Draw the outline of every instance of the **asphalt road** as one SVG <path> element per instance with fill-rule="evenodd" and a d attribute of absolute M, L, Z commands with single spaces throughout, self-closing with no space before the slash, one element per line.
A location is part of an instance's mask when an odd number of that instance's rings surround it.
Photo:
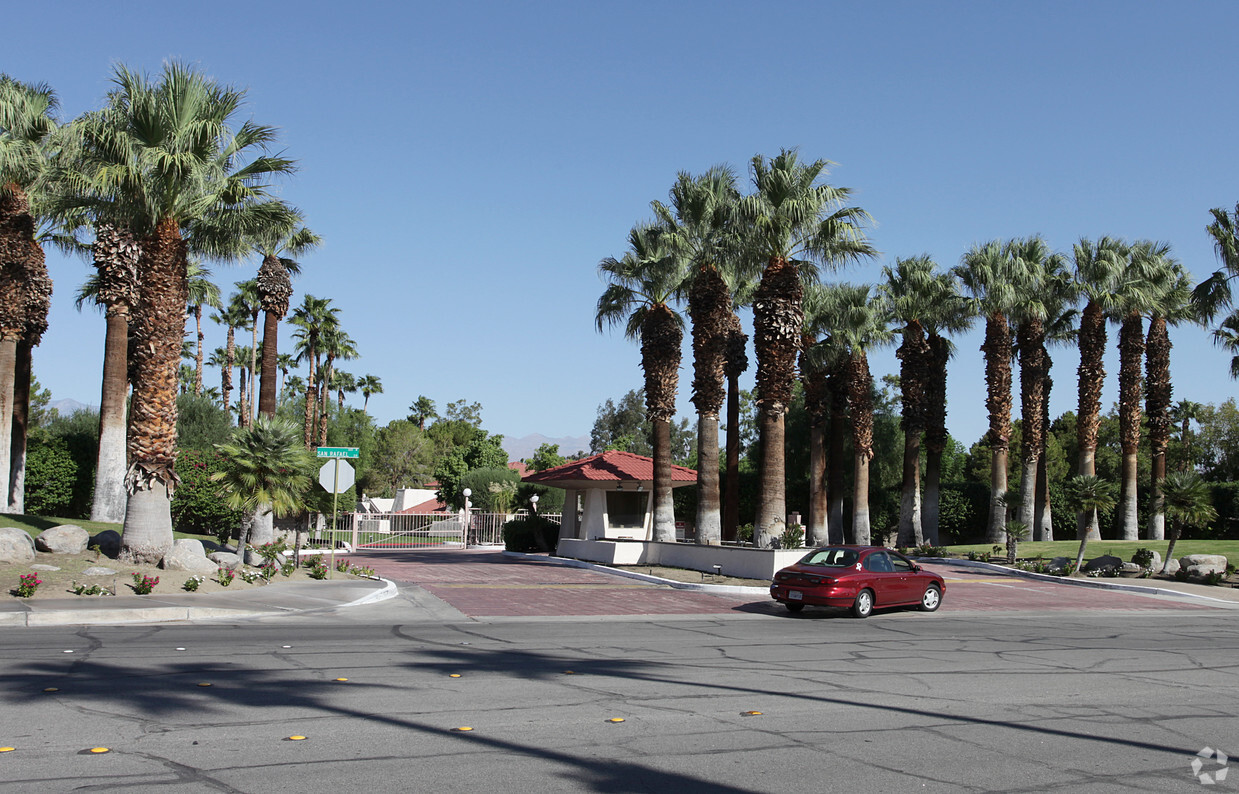
<path fill-rule="evenodd" d="M 498 791 L 685 792 L 892 791 L 1197 791 L 1190 763 L 1203 747 L 1239 750 L 1238 631 L 1235 611 L 1209 609 L 916 612 L 888 612 L 860 622 L 822 611 L 817 618 L 730 610 L 711 615 L 470 619 L 420 588 L 408 587 L 399 599 L 331 614 L 222 624 L 0 631 L 0 745 L 17 748 L 0 756 L 0 791 L 145 790 L 165 791 Z M 1239 775 L 1210 789 L 1239 785 Z"/>

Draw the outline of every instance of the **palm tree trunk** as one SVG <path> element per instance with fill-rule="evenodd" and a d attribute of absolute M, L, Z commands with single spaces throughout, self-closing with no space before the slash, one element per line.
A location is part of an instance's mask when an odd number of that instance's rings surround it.
<path fill-rule="evenodd" d="M 1120 442 L 1122 453 L 1122 491 L 1120 509 L 1120 537 L 1124 540 L 1134 541 L 1139 539 L 1137 454 L 1140 435 L 1141 405 L 1141 364 L 1144 353 L 1144 340 L 1141 315 L 1133 311 L 1124 318 L 1120 331 L 1119 416 L 1120 420 Z"/>
<path fill-rule="evenodd" d="M 939 510 L 942 461 L 949 437 L 946 428 L 946 394 L 947 366 L 950 356 L 950 345 L 947 339 L 935 333 L 928 333 L 927 338 L 928 355 L 925 402 L 925 414 L 926 430 L 924 437 L 924 444 L 926 448 L 926 462 L 922 511 L 922 528 L 925 542 L 936 546 L 939 542 Z"/>
<path fill-rule="evenodd" d="M 700 415 L 698 422 L 698 499 L 696 519 L 696 544 L 717 545 L 721 542 L 721 531 L 718 432 L 718 416 Z"/>
<path fill-rule="evenodd" d="M 869 470 L 870 454 L 857 452 L 854 457 L 854 480 L 853 499 L 852 542 L 859 545 L 869 545 L 871 541 L 871 531 L 868 494 L 869 486 Z"/>
<path fill-rule="evenodd" d="M 780 537 L 785 526 L 785 431 L 783 410 L 781 405 L 759 406 L 760 458 L 760 496 L 753 543 L 759 548 L 770 548 L 776 538 Z"/>
<path fill-rule="evenodd" d="M 225 357 L 225 364 L 221 374 L 221 389 L 224 409 L 231 421 L 232 408 L 231 403 L 231 395 L 233 387 L 233 378 L 232 371 L 235 360 L 235 329 L 229 324 L 227 331 Z"/>
<path fill-rule="evenodd" d="M 828 379 L 831 396 L 827 457 L 828 537 L 830 543 L 845 543 L 844 516 L 844 482 L 845 472 L 844 451 L 847 429 L 847 391 L 846 376 L 842 366 L 835 366 L 829 375 Z"/>
<path fill-rule="evenodd" d="M 1039 449 L 1035 496 L 1037 505 L 1035 519 L 1040 541 L 1054 541 L 1051 499 L 1049 490 L 1047 454 L 1050 423 L 1049 414 L 1049 403 L 1053 380 L 1048 376 L 1049 360 L 1047 355 L 1046 373 L 1044 377 L 1044 390 L 1042 404 L 1042 425 L 1043 429 Z"/>
<path fill-rule="evenodd" d="M 17 344 L 14 387 L 13 421 L 11 445 L 11 467 L 8 496 L 9 513 L 24 514 L 24 490 L 31 380 L 32 350 L 33 344 L 24 339 Z"/>
<path fill-rule="evenodd" d="M 271 417 L 275 414 L 277 403 L 277 391 L 276 384 L 278 365 L 278 339 L 279 319 L 275 312 L 265 311 L 259 386 L 258 410 L 261 415 Z"/>
<path fill-rule="evenodd" d="M 739 524 L 739 463 L 740 443 L 739 372 L 729 372 L 728 381 L 725 464 L 726 469 L 723 492 L 722 540 L 736 542 Z"/>
<path fill-rule="evenodd" d="M 1171 532 L 1168 547 L 1163 563 L 1163 567 L 1160 573 L 1164 575 L 1168 573 L 1170 563 L 1173 558 L 1173 551 L 1181 533 L 1181 525 L 1179 521 L 1172 521 Z"/>
<path fill-rule="evenodd" d="M 201 395 L 203 390 L 204 346 L 205 335 L 202 329 L 202 305 L 195 305 L 194 309 L 194 313 L 196 328 L 197 348 L 195 360 L 195 368 L 194 395 Z"/>
<path fill-rule="evenodd" d="M 1147 381 L 1146 386 L 1146 406 L 1148 433 L 1152 460 L 1150 513 L 1147 534 L 1148 540 L 1163 540 L 1165 531 L 1165 507 L 1161 484 L 1167 473 L 1167 451 L 1172 425 L 1171 411 L 1172 389 L 1170 378 L 1170 358 L 1171 344 L 1168 334 L 1166 319 L 1155 315 L 1150 322 L 1145 353 Z"/>
<path fill-rule="evenodd" d="M 653 527 L 653 540 L 657 542 L 676 542 L 676 533 L 671 479 L 670 428 L 670 419 L 660 419 L 652 420 L 654 441 L 653 472 L 653 496 L 654 504 Z"/>
<path fill-rule="evenodd" d="M 1091 300 L 1086 306 L 1082 314 L 1079 334 L 1080 362 L 1078 369 L 1078 385 L 1079 407 L 1077 425 L 1078 475 L 1095 476 L 1095 456 L 1099 426 L 1100 398 L 1105 376 L 1103 358 L 1107 335 L 1106 330 L 1106 319 L 1100 306 Z M 1100 535 L 1097 510 L 1087 510 L 1078 514 L 1078 537 L 1099 541 Z"/>
<path fill-rule="evenodd" d="M 309 358 L 309 365 L 306 384 L 304 412 L 304 443 L 308 450 L 314 449 L 315 432 L 316 402 L 315 377 L 316 373 L 316 352 L 311 348 Z"/>
<path fill-rule="evenodd" d="M 777 256 L 771 258 L 764 271 L 753 301 L 755 344 L 757 359 L 756 387 L 761 437 L 761 487 L 754 538 L 759 547 L 766 548 L 782 533 L 786 522 L 785 412 L 792 399 L 792 387 L 803 326 L 803 288 L 798 270 L 790 261 Z"/>
<path fill-rule="evenodd" d="M 334 371 L 333 366 L 334 356 L 329 352 L 325 360 L 318 385 L 319 397 L 318 446 L 325 446 L 327 442 L 328 420 L 329 411 L 330 381 Z"/>
<path fill-rule="evenodd" d="M 986 538 L 989 543 L 1006 545 L 1006 504 L 1008 484 L 1008 469 L 1011 428 L 1011 358 L 1012 352 L 1011 331 L 1006 317 L 1001 313 L 995 313 L 987 317 L 985 339 L 982 349 L 985 357 L 987 394 L 986 403 L 990 424 L 988 438 L 991 448 L 991 493 Z"/>
<path fill-rule="evenodd" d="M 0 482 L 9 483 L 12 460 L 12 433 L 15 380 L 16 351 L 19 334 L 11 332 L 0 338 Z M 9 512 L 6 498 L 5 512 Z"/>
<path fill-rule="evenodd" d="M 828 498 L 826 452 L 825 448 L 826 438 L 824 423 L 820 420 L 811 425 L 810 431 L 809 504 L 808 521 L 806 527 L 806 542 L 808 546 L 814 547 L 829 544 L 828 519 Z"/>
<path fill-rule="evenodd" d="M 905 547 L 919 547 L 923 542 L 920 466 L 921 435 L 919 431 L 905 431 L 898 544 Z"/>
<path fill-rule="evenodd" d="M 106 320 L 106 334 L 101 393 L 99 439 L 91 513 L 91 521 L 119 523 L 125 519 L 126 493 L 124 482 L 126 469 L 126 396 L 128 391 L 127 370 L 127 349 L 129 314 L 127 306 L 108 308 Z"/>
<path fill-rule="evenodd" d="M 254 311 L 251 321 L 252 336 L 250 354 L 250 378 L 251 382 L 250 391 L 249 410 L 247 416 L 246 426 L 252 425 L 255 413 L 256 401 L 256 390 L 253 384 L 257 380 L 259 347 L 258 346 L 258 312 Z"/>
<path fill-rule="evenodd" d="M 927 445 L 924 485 L 924 495 L 922 505 L 922 526 L 923 542 L 935 546 L 939 544 L 939 514 L 941 467 L 943 451 L 937 450 L 931 445 Z"/>
<path fill-rule="evenodd" d="M 848 360 L 847 366 L 848 380 L 848 395 L 851 411 L 854 459 L 853 519 L 852 523 L 853 543 L 867 546 L 871 541 L 871 528 L 869 518 L 869 464 L 873 456 L 873 428 L 872 377 L 864 351 L 854 351 Z"/>

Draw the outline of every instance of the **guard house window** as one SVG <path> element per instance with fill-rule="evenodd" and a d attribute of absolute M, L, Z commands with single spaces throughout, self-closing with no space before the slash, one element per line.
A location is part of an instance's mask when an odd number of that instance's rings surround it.
<path fill-rule="evenodd" d="M 608 522 L 610 529 L 640 529 L 644 527 L 646 506 L 649 494 L 642 492 L 629 492 L 607 491 L 607 500 Z"/>

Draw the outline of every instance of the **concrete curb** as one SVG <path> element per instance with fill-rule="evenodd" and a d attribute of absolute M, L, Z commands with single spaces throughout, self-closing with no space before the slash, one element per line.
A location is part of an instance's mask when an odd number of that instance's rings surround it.
<path fill-rule="evenodd" d="M 1175 589 L 1143 585 L 1127 584 L 1110 579 L 1090 578 L 1073 578 L 1020 570 L 978 561 L 947 558 L 917 558 L 921 561 L 947 565 L 954 565 L 1004 575 L 1090 588 L 1132 592 L 1148 595 L 1154 595 L 1205 601 L 1217 604 L 1236 605 L 1235 601 L 1213 597 Z"/>
<path fill-rule="evenodd" d="M 703 583 L 687 583 L 610 567 L 595 563 L 567 558 L 556 557 L 539 554 L 530 554 L 506 551 L 502 555 L 520 559 L 531 559 L 548 561 L 565 566 L 590 570 L 645 582 L 666 585 L 675 589 L 727 595 L 769 596 L 769 589 L 764 587 L 754 587 L 727 585 L 714 585 Z"/>

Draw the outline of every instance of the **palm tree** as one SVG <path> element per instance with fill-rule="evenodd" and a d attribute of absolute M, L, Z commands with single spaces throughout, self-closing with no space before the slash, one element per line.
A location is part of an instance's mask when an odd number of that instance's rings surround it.
<path fill-rule="evenodd" d="M 141 241 L 139 293 L 132 327 L 134 385 L 128 437 L 130 468 L 126 478 L 129 492 L 121 550 L 126 559 L 157 562 L 172 545 L 170 502 L 175 483 L 176 385 L 178 343 L 184 334 L 189 244 L 198 254 L 215 259 L 236 258 L 257 218 L 282 205 L 269 197 L 265 179 L 292 171 L 292 161 L 261 154 L 275 138 L 275 130 L 250 122 L 234 125 L 245 92 L 222 86 L 187 67 L 167 63 L 157 83 L 117 65 L 114 76 L 115 87 L 104 110 L 84 115 L 75 126 L 81 136 L 83 181 L 77 204 L 106 217 L 121 218 Z"/>
<path fill-rule="evenodd" d="M 232 409 L 230 402 L 233 385 L 232 371 L 235 365 L 237 348 L 235 337 L 235 330 L 248 330 L 249 314 L 247 307 L 239 303 L 234 294 L 229 302 L 212 315 L 211 319 L 227 328 L 226 337 L 225 360 L 222 366 L 221 386 L 223 395 L 224 409 L 231 413 Z"/>
<path fill-rule="evenodd" d="M 738 202 L 739 217 L 751 255 L 766 262 L 753 302 L 756 357 L 757 361 L 756 386 L 761 444 L 761 485 L 754 539 L 758 546 L 767 548 L 780 533 L 785 520 L 785 445 L 784 414 L 790 402 L 802 326 L 802 276 L 812 280 L 819 266 L 833 267 L 849 261 L 859 261 L 876 255 L 860 227 L 870 219 L 866 212 L 858 207 L 843 206 L 850 196 L 849 189 L 832 187 L 823 181 L 830 163 L 824 159 L 802 164 L 796 150 L 785 149 L 769 161 L 760 154 L 751 161 L 751 172 L 756 192 Z"/>
<path fill-rule="evenodd" d="M 810 424 L 809 506 L 806 524 L 806 543 L 809 547 L 824 545 L 829 542 L 827 462 L 826 439 L 831 400 L 829 373 L 838 356 L 831 355 L 835 349 L 822 344 L 820 337 L 828 332 L 831 319 L 826 313 L 828 306 L 827 287 L 817 282 L 805 284 L 803 300 L 804 324 L 799 362 L 805 407 Z"/>
<path fill-rule="evenodd" d="M 987 440 L 991 449 L 991 494 L 987 528 L 987 543 L 1005 544 L 1007 472 L 1011 431 L 1011 363 L 1013 347 L 1009 316 L 1015 305 L 1019 280 L 1016 276 L 1015 264 L 1007 249 L 997 240 L 985 244 L 973 246 L 964 256 L 954 271 L 973 296 L 986 323 L 985 340 L 981 348 L 986 360 L 986 405 L 989 417 Z"/>
<path fill-rule="evenodd" d="M 934 311 L 927 315 L 925 328 L 928 351 L 926 358 L 925 417 L 925 458 L 924 495 L 922 505 L 922 530 L 925 543 L 935 545 L 939 544 L 939 512 L 942 463 L 949 439 L 946 425 L 947 405 L 947 366 L 955 350 L 954 345 L 946 335 L 961 333 L 969 329 L 975 319 L 974 304 L 960 293 L 960 282 L 953 273 L 945 272 L 935 276 L 939 283 L 932 290 L 939 295 Z"/>
<path fill-rule="evenodd" d="M 250 370 L 250 363 L 252 359 L 252 350 L 249 346 L 239 345 L 235 351 L 236 359 L 239 363 L 239 383 L 237 409 L 239 426 L 246 427 L 250 425 L 249 415 L 252 402 L 252 388 L 251 384 L 254 379 L 253 374 Z"/>
<path fill-rule="evenodd" d="M 300 265 L 293 257 L 299 256 L 321 245 L 321 238 L 301 224 L 301 213 L 295 212 L 263 229 L 254 250 L 263 258 L 256 280 L 257 293 L 264 316 L 261 377 L 257 403 L 259 413 L 273 417 L 277 402 L 275 374 L 279 365 L 278 340 L 279 322 L 286 316 L 293 291 L 289 274 L 300 273 Z"/>
<path fill-rule="evenodd" d="M 320 417 L 318 429 L 318 445 L 325 446 L 327 439 L 327 420 L 329 412 L 330 392 L 334 387 L 333 383 L 335 372 L 333 363 L 337 360 L 355 360 L 359 355 L 354 342 L 337 322 L 324 327 L 319 339 L 325 358 L 322 374 L 319 385 L 320 393 Z"/>
<path fill-rule="evenodd" d="M 688 277 L 687 296 L 692 328 L 694 358 L 693 401 L 698 413 L 698 459 L 696 543 L 719 544 L 722 537 L 718 432 L 719 416 L 726 393 L 724 383 L 728 336 L 733 315 L 731 282 L 742 274 L 734 272 L 741 259 L 734 254 L 732 220 L 739 195 L 731 168 L 717 165 L 698 177 L 682 171 L 670 192 L 670 207 L 654 201 L 651 206 L 662 227 L 663 243 L 686 263 Z"/>
<path fill-rule="evenodd" d="M 281 374 L 280 391 L 280 397 L 283 398 L 283 392 L 286 387 L 289 373 L 296 363 L 296 359 L 292 354 L 286 353 L 279 353 L 277 356 L 277 366 Z"/>
<path fill-rule="evenodd" d="M 1058 308 L 1068 301 L 1074 288 L 1065 266 L 1065 258 L 1051 251 L 1043 238 L 1035 237 L 1012 241 L 1007 245 L 1014 264 L 1014 273 L 1020 278 L 1010 315 L 1016 326 L 1016 347 L 1020 362 L 1022 438 L 1022 473 L 1020 487 L 1021 499 L 1016 521 L 1028 530 L 1035 540 L 1041 540 L 1042 527 L 1037 520 L 1038 506 L 1036 482 L 1047 429 L 1045 425 L 1046 386 L 1050 371 L 1050 362 L 1046 346 L 1047 322 L 1062 311 Z"/>
<path fill-rule="evenodd" d="M 1180 263 L 1168 257 L 1161 264 L 1170 271 L 1164 275 L 1166 286 L 1160 293 L 1152 309 L 1145 347 L 1146 382 L 1145 387 L 1145 403 L 1151 458 L 1151 494 L 1147 535 L 1150 540 L 1164 539 L 1164 502 L 1160 486 L 1167 473 L 1167 451 L 1173 424 L 1172 409 L 1172 385 L 1170 375 L 1170 352 L 1172 347 L 1168 332 L 1168 326 L 1196 320 L 1196 311 L 1191 299 L 1191 285 L 1188 274 Z"/>
<path fill-rule="evenodd" d="M 1112 509 L 1117 504 L 1116 491 L 1113 483 L 1100 479 L 1093 475 L 1075 475 L 1064 484 L 1064 497 L 1068 508 L 1078 513 L 1095 515 L 1100 512 Z M 1073 571 L 1078 573 L 1082 565 L 1087 544 L 1090 539 L 1088 532 L 1084 531 L 1079 534 L 1080 543 Z"/>
<path fill-rule="evenodd" d="M 868 363 L 868 351 L 892 341 L 893 335 L 890 325 L 893 318 L 889 304 L 882 294 L 871 294 L 869 285 L 839 284 L 827 288 L 823 313 L 827 319 L 825 325 L 832 329 L 828 344 L 836 347 L 844 356 L 854 456 L 852 542 L 861 545 L 870 544 L 871 530 L 869 518 L 869 465 L 873 455 L 873 380 Z"/>
<path fill-rule="evenodd" d="M 727 382 L 727 406 L 724 480 L 723 484 L 722 529 L 722 540 L 737 541 L 739 521 L 739 469 L 740 435 L 739 376 L 748 369 L 747 346 L 748 336 L 744 334 L 741 323 L 734 310 L 728 324 L 724 371 Z"/>
<path fill-rule="evenodd" d="M 379 394 L 383 393 L 381 379 L 370 374 L 361 377 L 357 382 L 357 388 L 363 393 L 363 414 L 367 411 L 369 398 L 374 394 Z"/>
<path fill-rule="evenodd" d="M 410 413 L 409 417 L 409 421 L 414 422 L 420 430 L 424 431 L 426 422 L 438 418 L 435 403 L 429 398 L 420 394 L 418 398 L 409 408 Z"/>
<path fill-rule="evenodd" d="M 1049 351 L 1043 343 L 1040 354 L 1044 362 L 1044 370 L 1042 374 L 1041 429 L 1036 476 L 1034 522 L 1033 534 L 1035 539 L 1051 542 L 1054 538 L 1048 464 L 1048 451 L 1051 423 L 1049 409 L 1053 380 L 1050 376 L 1052 361 Z M 1079 312 L 1075 307 L 1079 297 L 1078 288 L 1072 276 L 1066 275 L 1052 281 L 1047 290 L 1044 340 L 1050 344 L 1073 344 L 1079 334 L 1076 325 Z"/>
<path fill-rule="evenodd" d="M 202 316 L 204 307 L 218 309 L 222 308 L 220 289 L 210 279 L 211 271 L 203 267 L 196 261 L 190 261 L 187 268 L 188 304 L 188 312 L 195 320 L 197 342 L 193 388 L 194 394 L 201 394 L 203 389 L 204 342 L 205 336 L 202 330 Z"/>
<path fill-rule="evenodd" d="M 315 440 L 316 397 L 315 380 L 321 351 L 319 343 L 324 328 L 337 322 L 338 308 L 330 306 L 331 298 L 319 298 L 306 294 L 301 305 L 293 313 L 290 323 L 298 328 L 293 335 L 296 345 L 297 360 L 308 364 L 305 395 L 304 442 L 307 449 L 312 448 Z"/>
<path fill-rule="evenodd" d="M 685 276 L 683 261 L 666 248 L 656 227 L 638 224 L 629 233 L 629 250 L 621 259 L 607 258 L 599 262 L 599 272 L 609 284 L 597 303 L 596 322 L 600 332 L 606 327 L 624 324 L 626 338 L 640 340 L 644 375 L 647 418 L 653 426 L 653 541 L 674 542 L 676 538 L 671 479 L 670 422 L 674 416 L 684 319 L 670 306 Z"/>
<path fill-rule="evenodd" d="M 258 340 L 258 317 L 262 309 L 257 280 L 251 279 L 236 282 L 237 292 L 232 295 L 231 300 L 238 309 L 248 314 L 247 326 L 251 333 L 251 344 L 246 351 L 247 355 L 239 360 L 244 361 L 248 358 L 249 363 L 246 368 L 252 377 L 257 370 Z M 254 413 L 254 401 L 252 396 L 242 409 L 239 418 L 240 426 L 248 426 L 252 421 Z"/>
<path fill-rule="evenodd" d="M 229 443 L 215 445 L 221 456 L 223 469 L 212 475 L 212 480 L 219 482 L 227 504 L 232 508 L 250 515 L 262 511 L 268 517 L 286 515 L 304 509 L 304 496 L 311 486 L 315 460 L 299 442 L 296 426 L 290 421 L 264 415 L 259 416 L 251 426 L 237 429 Z M 247 535 L 244 523 L 236 548 L 244 560 Z"/>
<path fill-rule="evenodd" d="M 344 406 L 345 393 L 354 393 L 358 390 L 357 379 L 351 374 L 341 370 L 333 373 L 331 385 L 332 390 L 336 391 L 338 396 L 338 407 L 341 411 Z"/>
<path fill-rule="evenodd" d="M 1179 432 L 1179 442 L 1182 448 L 1183 452 L 1179 470 L 1186 471 L 1193 470 L 1194 460 L 1192 445 L 1193 434 L 1191 428 L 1191 422 L 1199 420 L 1205 407 L 1201 404 L 1190 400 L 1181 400 L 1171 409 L 1171 417 L 1172 421 Z"/>
<path fill-rule="evenodd" d="M 1128 257 L 1128 247 L 1123 241 L 1104 236 L 1095 244 L 1083 237 L 1072 249 L 1077 284 L 1087 302 L 1081 316 L 1079 334 L 1080 362 L 1077 373 L 1078 396 L 1077 443 L 1079 449 L 1078 474 L 1082 476 L 1094 476 L 1100 417 L 1100 400 L 1105 378 L 1103 359 L 1107 338 L 1106 322 L 1117 310 L 1118 283 Z M 1093 540 L 1100 539 L 1096 510 L 1081 513 L 1078 518 L 1078 535 Z"/>
<path fill-rule="evenodd" d="M 1211 503 L 1209 485 L 1193 472 L 1175 472 L 1166 476 L 1161 484 L 1165 513 L 1171 520 L 1171 535 L 1161 574 L 1167 574 L 1174 549 L 1184 525 L 1202 527 L 1217 518 L 1217 513 Z"/>
<path fill-rule="evenodd" d="M 20 82 L 0 73 L 0 483 L 9 484 L 12 455 L 15 386 L 18 344 L 25 338 L 35 345 L 42 332 L 36 327 L 46 323 L 46 309 L 37 317 L 41 289 L 31 289 L 34 279 L 44 286 L 50 300 L 50 282 L 47 278 L 42 249 L 36 239 L 36 223 L 31 211 L 31 191 L 46 175 L 49 163 L 48 139 L 57 128 L 53 115 L 59 104 L 51 87 Z M 36 317 L 28 318 L 29 301 L 35 300 Z"/>

